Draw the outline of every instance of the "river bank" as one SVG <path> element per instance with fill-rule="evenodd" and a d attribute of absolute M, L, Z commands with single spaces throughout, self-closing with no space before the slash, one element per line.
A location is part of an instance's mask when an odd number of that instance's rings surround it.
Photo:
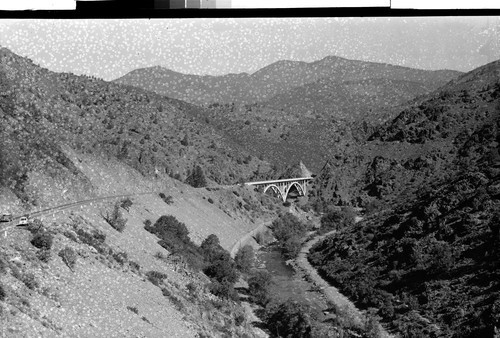
<path fill-rule="evenodd" d="M 297 258 L 291 261 L 291 263 L 296 273 L 296 278 L 305 278 L 317 289 L 323 294 L 326 299 L 336 305 L 338 309 L 354 323 L 358 326 L 363 327 L 370 320 L 366 313 L 358 309 L 347 297 L 340 293 L 336 287 L 332 286 L 319 275 L 317 271 L 309 262 L 307 257 L 311 248 L 318 242 L 335 232 L 335 230 L 322 235 L 316 236 L 304 244 Z M 381 324 L 377 323 L 379 336 L 383 338 L 394 338 L 394 335 L 389 334 L 383 327 Z M 360 220 L 358 217 L 356 221 Z"/>

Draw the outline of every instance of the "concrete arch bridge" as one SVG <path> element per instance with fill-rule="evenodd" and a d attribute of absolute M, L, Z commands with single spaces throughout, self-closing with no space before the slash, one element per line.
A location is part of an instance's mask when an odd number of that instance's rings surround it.
<path fill-rule="evenodd" d="M 313 179 L 312 177 L 299 177 L 301 178 L 296 178 L 273 180 L 253 182 L 246 182 L 245 185 L 254 186 L 265 189 L 262 191 L 265 192 L 270 189 L 272 190 L 285 202 L 287 198 L 292 187 L 295 187 L 299 194 L 299 196 L 305 196 L 307 191 L 307 182 Z"/>

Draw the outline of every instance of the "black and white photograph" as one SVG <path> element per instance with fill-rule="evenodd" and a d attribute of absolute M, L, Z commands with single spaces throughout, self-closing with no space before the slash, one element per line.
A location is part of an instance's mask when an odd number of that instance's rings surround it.
<path fill-rule="evenodd" d="M 325 16 L 260 16 L 238 9 L 231 15 L 239 0 L 168 1 L 169 17 L 6 17 L 0 19 L 0 337 L 312 338 L 500 338 L 500 15 L 391 15 Z"/>

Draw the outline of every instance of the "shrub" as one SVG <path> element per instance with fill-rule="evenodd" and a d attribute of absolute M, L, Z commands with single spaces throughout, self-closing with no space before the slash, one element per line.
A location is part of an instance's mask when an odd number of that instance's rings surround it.
<path fill-rule="evenodd" d="M 254 264 L 255 256 L 253 247 L 249 245 L 246 245 L 241 248 L 238 251 L 235 256 L 235 260 L 236 266 L 241 272 L 248 273 Z"/>
<path fill-rule="evenodd" d="M 157 286 L 159 286 L 159 285 L 163 280 L 164 279 L 168 277 L 167 275 L 161 272 L 152 270 L 147 272 L 146 275 L 149 281 L 153 284 Z"/>
<path fill-rule="evenodd" d="M 51 259 L 51 251 L 46 249 L 43 249 L 37 252 L 37 256 L 39 260 L 45 263 L 48 263 Z"/>
<path fill-rule="evenodd" d="M 269 293 L 270 287 L 272 282 L 271 275 L 268 271 L 264 270 L 265 271 L 256 271 L 248 280 L 248 291 L 251 296 L 251 300 L 255 303 L 264 306 L 269 302 L 270 297 Z"/>
<path fill-rule="evenodd" d="M 73 270 L 76 264 L 77 260 L 77 255 L 75 251 L 71 248 L 67 246 L 65 248 L 60 251 L 58 255 L 62 258 L 63 262 L 72 270 Z"/>
<path fill-rule="evenodd" d="M 44 226 L 40 219 L 36 219 L 32 221 L 34 222 L 29 223 L 27 229 L 34 235 L 42 231 L 44 231 Z"/>
<path fill-rule="evenodd" d="M 73 231 L 69 230 L 65 230 L 63 233 L 64 236 L 73 241 L 76 242 L 78 241 L 78 239 L 76 235 Z"/>
<path fill-rule="evenodd" d="M 347 226 L 354 224 L 354 212 L 350 209 L 344 209 L 340 211 L 334 210 L 329 211 L 323 215 L 320 221 L 321 225 L 321 232 L 327 232 L 331 230 L 338 230 Z"/>
<path fill-rule="evenodd" d="M 214 204 L 214 203 L 213 199 L 209 197 L 208 200 L 209 203 Z"/>
<path fill-rule="evenodd" d="M 284 207 L 290 207 L 291 205 L 292 204 L 288 201 L 285 201 L 283 204 Z"/>
<path fill-rule="evenodd" d="M 140 264 L 134 261 L 129 261 L 129 265 L 132 269 L 137 271 L 138 273 L 140 270 Z"/>
<path fill-rule="evenodd" d="M 144 227 L 150 227 L 152 223 L 151 220 L 147 219 L 146 219 L 143 224 L 146 226 Z"/>
<path fill-rule="evenodd" d="M 209 285 L 209 289 L 211 293 L 218 297 L 235 301 L 239 301 L 239 297 L 232 283 L 226 280 L 222 280 L 224 281 L 212 281 Z"/>
<path fill-rule="evenodd" d="M 167 205 L 173 204 L 173 197 L 171 195 L 167 196 L 163 193 L 160 193 L 159 195 L 162 200 L 167 204 L 169 204 Z"/>
<path fill-rule="evenodd" d="M 52 246 L 53 242 L 53 236 L 51 233 L 47 232 L 42 232 L 36 234 L 31 241 L 31 244 L 37 248 L 41 249 L 50 250 Z"/>
<path fill-rule="evenodd" d="M 126 252 L 116 252 L 118 253 L 114 253 L 112 256 L 114 259 L 116 261 L 121 265 L 123 266 L 127 261 L 128 260 L 128 256 Z"/>
<path fill-rule="evenodd" d="M 130 208 L 133 204 L 132 200 L 128 197 L 124 199 L 120 202 L 120 207 L 127 211 L 128 212 Z"/>
<path fill-rule="evenodd" d="M 234 322 L 236 326 L 241 326 L 245 321 L 246 317 L 244 313 L 238 313 L 234 314 Z"/>
<path fill-rule="evenodd" d="M 185 146 L 189 146 L 189 139 L 187 134 L 185 134 L 184 138 L 180 141 L 181 145 Z"/>
<path fill-rule="evenodd" d="M 122 233 L 125 228 L 127 220 L 124 218 L 120 210 L 119 204 L 115 204 L 115 205 L 112 212 L 110 213 L 107 212 L 104 218 L 114 229 Z"/>
<path fill-rule="evenodd" d="M 266 232 L 259 232 L 253 236 L 253 237 L 258 244 L 261 245 L 266 245 L 267 239 L 271 236 L 268 231 L 264 231 Z"/>
<path fill-rule="evenodd" d="M 132 312 L 136 314 L 138 314 L 139 311 L 138 311 L 137 307 L 135 307 L 127 306 L 127 309 Z"/>
<path fill-rule="evenodd" d="M 166 258 L 164 254 L 160 251 L 157 251 L 154 255 L 154 257 L 160 260 L 164 260 Z"/>
<path fill-rule="evenodd" d="M 34 290 L 38 288 L 39 287 L 39 283 L 35 277 L 33 273 L 27 273 L 22 276 L 21 280 L 29 289 Z"/>
<path fill-rule="evenodd" d="M 5 274 L 7 271 L 7 267 L 8 265 L 6 261 L 3 257 L 0 257 L 0 274 Z"/>
<path fill-rule="evenodd" d="M 77 235 L 81 242 L 88 245 L 94 247 L 99 253 L 103 254 L 105 249 L 104 247 L 104 243 L 106 238 L 105 234 L 98 230 L 94 230 L 90 233 L 81 228 L 80 228 L 78 229 L 77 230 Z"/>
<path fill-rule="evenodd" d="M 0 282 L 0 301 L 5 301 L 5 300 L 7 296 L 7 292 L 4 286 Z"/>
<path fill-rule="evenodd" d="M 195 295 L 197 291 L 198 288 L 197 287 L 195 283 L 191 282 L 186 285 L 186 287 L 187 289 L 190 294 Z"/>

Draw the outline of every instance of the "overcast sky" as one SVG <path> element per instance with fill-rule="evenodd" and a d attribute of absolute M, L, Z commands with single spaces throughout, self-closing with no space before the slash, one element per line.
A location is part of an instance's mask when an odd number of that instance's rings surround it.
<path fill-rule="evenodd" d="M 245 72 L 251 73 L 273 62 L 285 59 L 311 62 L 332 55 L 353 59 L 380 62 L 425 69 L 449 69 L 468 71 L 486 63 L 500 58 L 500 19 L 496 17 L 448 17 L 444 18 L 330 18 L 208 19 L 68 20 L 0 20 L 0 45 L 20 55 L 29 57 L 36 63 L 51 70 L 93 75 L 109 80 L 117 78 L 134 69 L 159 65 L 182 73 L 219 75 L 223 74 Z"/>

